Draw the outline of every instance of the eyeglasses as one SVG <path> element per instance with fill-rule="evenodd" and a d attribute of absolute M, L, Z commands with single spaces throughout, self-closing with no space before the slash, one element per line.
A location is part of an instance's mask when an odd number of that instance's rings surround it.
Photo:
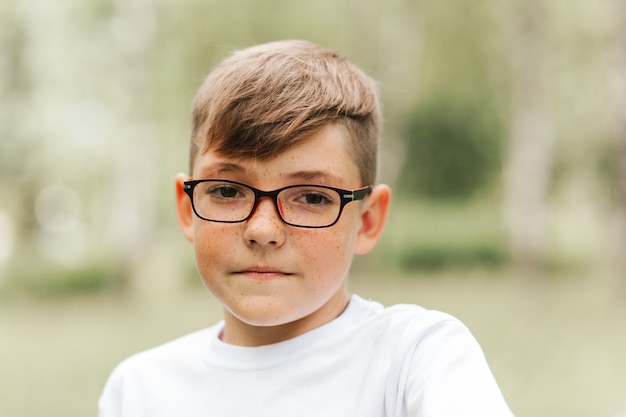
<path fill-rule="evenodd" d="M 271 198 L 283 222 L 291 226 L 307 228 L 323 228 L 333 226 L 339 219 L 344 207 L 350 202 L 364 199 L 372 190 L 371 185 L 352 191 L 333 187 L 314 185 L 293 185 L 270 191 L 263 191 L 242 183 L 227 180 L 209 179 L 184 181 L 184 191 L 190 197 L 194 213 L 201 219 L 214 222 L 229 223 L 243 222 L 250 218 L 261 198 L 266 197 Z"/>

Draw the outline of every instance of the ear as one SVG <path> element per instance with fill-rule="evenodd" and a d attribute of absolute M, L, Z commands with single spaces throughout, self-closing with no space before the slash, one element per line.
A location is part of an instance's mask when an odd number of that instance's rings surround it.
<path fill-rule="evenodd" d="M 190 199 L 184 190 L 184 182 L 188 177 L 181 173 L 176 176 L 176 182 L 175 186 L 176 190 L 176 203 L 177 217 L 183 234 L 188 241 L 193 242 L 193 220 L 194 215 Z"/>
<path fill-rule="evenodd" d="M 362 208 L 361 217 L 361 227 L 358 233 L 355 248 L 355 254 L 364 254 L 372 250 L 382 234 L 386 221 L 391 199 L 391 193 L 390 188 L 386 185 L 378 185 L 373 188 L 372 192 L 366 199 Z"/>

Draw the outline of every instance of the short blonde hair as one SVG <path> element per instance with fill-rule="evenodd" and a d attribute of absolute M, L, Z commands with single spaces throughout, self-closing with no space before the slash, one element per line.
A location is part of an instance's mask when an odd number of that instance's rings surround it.
<path fill-rule="evenodd" d="M 376 178 L 378 145 L 381 127 L 381 115 L 376 83 L 354 64 L 336 52 L 307 41 L 290 40 L 259 45 L 235 52 L 219 64 L 209 75 L 199 89 L 193 102 L 193 125 L 191 138 L 190 161 L 191 172 L 197 154 L 211 149 L 227 157 L 269 159 L 308 137 L 327 124 L 338 124 L 345 128 L 350 138 L 348 149 L 360 171 L 362 184 L 374 184 Z"/>

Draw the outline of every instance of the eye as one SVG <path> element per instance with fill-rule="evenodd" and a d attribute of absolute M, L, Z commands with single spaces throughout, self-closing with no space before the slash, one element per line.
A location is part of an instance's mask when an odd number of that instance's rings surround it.
<path fill-rule="evenodd" d="M 309 205 L 320 205 L 331 204 L 332 202 L 330 198 L 323 194 L 318 192 L 307 192 L 302 195 L 301 198 L 302 201 Z"/>
<path fill-rule="evenodd" d="M 227 198 L 233 198 L 237 196 L 238 195 L 238 191 L 236 188 L 228 186 L 218 186 L 220 187 L 215 187 L 212 191 L 212 193 L 220 197 Z"/>
<path fill-rule="evenodd" d="M 232 184 L 212 184 L 206 188 L 205 194 L 210 197 L 217 200 L 231 200 L 239 198 L 245 198 L 246 194 L 245 189 Z"/>
<path fill-rule="evenodd" d="M 294 207 L 299 206 L 302 208 L 313 209 L 311 208 L 319 209 L 333 206 L 338 204 L 338 196 L 330 189 L 317 186 L 298 186 L 285 190 L 285 191 L 281 198 L 285 203 Z"/>

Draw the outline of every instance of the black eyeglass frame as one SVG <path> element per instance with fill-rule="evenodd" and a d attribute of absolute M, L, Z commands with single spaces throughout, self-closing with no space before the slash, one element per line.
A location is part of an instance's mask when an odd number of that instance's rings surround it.
<path fill-rule="evenodd" d="M 244 183 L 230 180 L 216 179 L 199 179 L 193 180 L 183 181 L 183 191 L 189 196 L 195 215 L 199 218 L 206 221 L 221 223 L 241 223 L 247 221 L 254 213 L 261 198 L 267 197 L 271 198 L 278 214 L 282 221 L 286 224 L 293 227 L 317 229 L 330 227 L 336 224 L 339 220 L 345 206 L 349 203 L 355 201 L 362 200 L 372 192 L 372 186 L 370 185 L 354 190 L 347 190 L 339 188 L 322 185 L 312 184 L 297 184 L 284 187 L 270 191 L 263 191 Z M 278 196 L 283 190 L 305 186 L 313 186 L 328 189 L 337 192 L 340 197 L 340 207 L 336 219 L 331 223 L 327 225 L 317 226 L 310 226 L 294 224 L 285 220 L 278 206 Z M 244 219 L 238 220 L 216 220 L 207 218 L 200 215 L 196 210 L 193 195 L 194 190 L 197 185 L 205 182 L 218 182 L 232 184 L 245 187 L 253 191 L 255 199 L 250 212 Z"/>

